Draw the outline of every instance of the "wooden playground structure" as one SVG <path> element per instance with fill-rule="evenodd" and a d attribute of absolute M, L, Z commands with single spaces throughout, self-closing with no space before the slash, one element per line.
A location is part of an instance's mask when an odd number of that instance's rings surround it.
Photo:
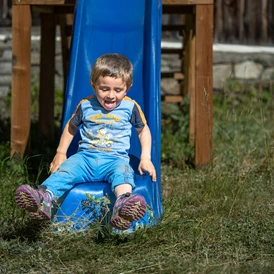
<path fill-rule="evenodd" d="M 31 43 L 31 13 L 35 11 L 40 13 L 41 20 L 40 79 L 39 110 L 39 129 L 42 136 L 49 139 L 53 138 L 54 104 L 55 45 L 56 30 L 55 16 L 58 15 L 62 32 L 63 52 L 63 60 L 67 61 L 67 47 L 69 40 L 66 30 L 67 14 L 72 14 L 74 10 L 75 0 L 12 0 L 12 15 L 12 98 L 11 121 L 11 157 L 16 154 L 23 155 L 26 150 L 29 139 L 30 127 L 30 91 Z M 212 100 L 213 95 L 212 78 L 213 56 L 213 20 L 214 0 L 162 0 L 163 8 L 163 13 L 172 14 L 185 14 L 185 24 L 181 25 L 169 26 L 170 30 L 183 29 L 183 48 L 176 51 L 183 56 L 182 71 L 184 82 L 184 94 L 190 94 L 190 142 L 195 146 L 195 166 L 200 167 L 211 163 L 213 158 L 213 111 Z M 64 61 L 64 76 L 68 67 Z M 167 100 L 172 101 L 172 97 Z M 175 52 L 170 50 L 171 54 Z"/>

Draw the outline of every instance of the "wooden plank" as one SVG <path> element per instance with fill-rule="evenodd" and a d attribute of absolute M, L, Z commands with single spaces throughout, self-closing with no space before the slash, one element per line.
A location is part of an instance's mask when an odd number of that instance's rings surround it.
<path fill-rule="evenodd" d="M 178 25 L 162 25 L 162 30 L 165 31 L 179 31 L 180 33 L 184 33 L 183 32 L 185 26 L 181 24 L 176 24 Z"/>
<path fill-rule="evenodd" d="M 55 15 L 51 14 L 40 14 L 41 22 L 41 37 L 40 60 L 40 84 L 39 107 L 39 134 L 42 141 L 45 137 L 48 141 L 52 141 L 54 138 L 54 87 L 55 65 L 55 36 L 56 32 Z"/>
<path fill-rule="evenodd" d="M 260 9 L 258 5 L 262 4 L 255 0 L 249 0 L 248 3 L 246 11 L 246 19 L 245 23 L 249 24 L 248 25 L 248 31 L 246 34 L 250 42 L 254 43 L 258 43 L 258 42 L 260 35 L 260 28 L 261 22 L 259 21 L 259 17 L 258 17 Z"/>
<path fill-rule="evenodd" d="M 272 0 L 269 0 L 268 3 L 268 19 L 269 25 L 268 29 L 269 35 L 270 40 L 269 41 L 273 43 L 274 39 L 274 32 L 272 31 L 272 27 L 274 24 L 274 4 Z"/>
<path fill-rule="evenodd" d="M 184 38 L 184 71 L 185 75 L 184 86 L 184 94 L 189 94 L 190 100 L 190 110 L 189 131 L 189 139 L 190 145 L 195 146 L 195 119 L 196 115 L 195 104 L 195 51 L 195 15 L 186 15 L 186 32 Z"/>
<path fill-rule="evenodd" d="M 268 20 L 267 15 L 268 7 L 267 2 L 269 1 L 265 0 L 262 0 L 262 5 L 261 20 L 262 24 L 261 27 L 262 39 L 265 41 L 269 40 L 268 39 Z"/>
<path fill-rule="evenodd" d="M 162 96 L 161 100 L 165 102 L 174 103 L 178 103 L 182 102 L 183 98 L 183 96 L 179 96 L 175 95 L 174 96 L 170 95 L 165 95 L 163 96 Z"/>
<path fill-rule="evenodd" d="M 213 5 L 198 5 L 196 8 L 196 58 L 195 62 L 196 66 L 196 75 L 195 114 L 195 167 L 201 167 L 212 162 L 213 158 L 213 132 L 212 134 L 213 126 L 213 92 L 212 81 L 213 59 Z"/>
<path fill-rule="evenodd" d="M 183 49 L 179 48 L 162 48 L 161 53 L 164 54 L 173 54 L 182 55 Z"/>
<path fill-rule="evenodd" d="M 12 19 L 12 56 L 13 54 L 12 63 L 12 94 L 11 117 L 11 157 L 15 157 L 17 154 L 23 156 L 26 149 L 29 138 L 30 128 L 30 79 L 31 57 L 30 53 L 31 51 L 31 11 L 29 6 L 13 6 L 12 11 L 13 14 Z"/>
<path fill-rule="evenodd" d="M 181 72 L 161 72 L 161 78 L 172 78 L 179 81 L 179 80 L 183 80 L 184 78 L 184 74 Z"/>
<path fill-rule="evenodd" d="M 61 14 L 65 14 L 74 13 L 74 6 L 64 5 L 65 6 L 54 5 L 48 6 L 50 5 L 33 5 L 32 8 L 33 11 L 39 13 L 50 13 Z"/>
<path fill-rule="evenodd" d="M 184 78 L 184 74 L 181 72 L 174 72 L 173 78 L 176 80 L 183 80 Z"/>
<path fill-rule="evenodd" d="M 242 42 L 243 42 L 244 38 L 244 24 L 245 19 L 244 15 L 245 9 L 245 0 L 240 0 L 238 3 L 238 10 L 239 10 L 238 14 L 238 18 L 239 26 L 238 25 L 239 31 L 239 41 Z M 219 33 L 219 36 L 221 36 L 221 33 Z M 219 19 L 222 20 L 222 17 Z"/>
<path fill-rule="evenodd" d="M 236 14 L 237 14 L 236 11 L 237 8 L 235 2 L 231 0 L 226 1 L 224 0 L 223 3 L 223 18 L 224 22 L 223 26 L 222 37 L 225 37 L 228 42 L 233 43 L 237 37 L 238 24 Z"/>
<path fill-rule="evenodd" d="M 193 13 L 194 9 L 194 6 L 192 5 L 163 5 L 162 9 L 162 13 L 165 14 L 186 14 Z"/>
<path fill-rule="evenodd" d="M 76 1 L 77 0 L 12 0 L 12 4 L 15 5 L 75 5 Z"/>
<path fill-rule="evenodd" d="M 162 4 L 165 5 L 194 5 L 209 4 L 213 4 L 214 2 L 214 0 L 162 0 Z"/>
<path fill-rule="evenodd" d="M 18 4 L 23 5 L 75 5 L 76 1 L 77 0 L 12 0 L 12 4 L 14 5 Z M 162 3 L 164 5 L 190 5 L 209 4 L 213 4 L 214 0 L 163 0 Z"/>
<path fill-rule="evenodd" d="M 66 25 L 64 29 L 64 35 L 68 37 L 69 35 L 71 38 L 73 26 L 73 23 L 72 24 L 72 25 Z M 73 20 L 73 15 L 71 15 L 71 18 L 73 22 Z M 68 18 L 67 21 L 69 20 Z M 69 16 L 68 14 L 67 16 Z"/>

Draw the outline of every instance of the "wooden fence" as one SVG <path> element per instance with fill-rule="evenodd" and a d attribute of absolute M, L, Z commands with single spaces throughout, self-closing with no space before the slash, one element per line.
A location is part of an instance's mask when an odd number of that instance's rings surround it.
<path fill-rule="evenodd" d="M 273 45 L 274 41 L 274 1 L 270 0 L 215 0 L 215 11 L 214 18 L 215 16 L 214 29 L 214 40 L 218 43 L 234 43 L 264 45 Z"/>

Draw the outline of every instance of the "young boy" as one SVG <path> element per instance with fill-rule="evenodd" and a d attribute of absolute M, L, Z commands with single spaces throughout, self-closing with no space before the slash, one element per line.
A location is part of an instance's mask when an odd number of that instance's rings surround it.
<path fill-rule="evenodd" d="M 105 54 L 98 58 L 93 65 L 90 82 L 95 93 L 79 103 L 74 113 L 67 123 L 62 134 L 55 156 L 50 166 L 51 175 L 42 184 L 37 190 L 27 185 L 22 185 L 16 190 L 15 199 L 18 205 L 29 212 L 31 218 L 37 220 L 51 220 L 51 213 L 52 201 L 57 200 L 66 192 L 70 190 L 76 183 L 94 181 L 108 181 L 117 199 L 115 203 L 110 223 L 114 227 L 121 230 L 129 229 L 133 220 L 138 220 L 144 216 L 146 209 L 145 198 L 137 194 L 132 194 L 132 190 L 135 186 L 134 181 L 134 173 L 129 163 L 128 151 L 130 144 L 131 128 L 135 126 L 140 141 L 141 147 L 140 163 L 138 169 L 141 175 L 146 170 L 152 178 L 152 181 L 156 181 L 156 172 L 150 158 L 151 148 L 151 135 L 143 113 L 138 104 L 126 95 L 132 84 L 133 66 L 127 58 L 120 54 Z M 69 146 L 79 127 L 81 138 L 79 145 L 78 152 L 67 159 L 66 154 Z"/>

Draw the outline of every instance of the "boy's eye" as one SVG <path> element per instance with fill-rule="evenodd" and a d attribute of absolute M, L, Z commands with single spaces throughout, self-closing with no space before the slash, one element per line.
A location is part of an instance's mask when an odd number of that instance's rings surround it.
<path fill-rule="evenodd" d="M 106 92 L 110 90 L 110 88 L 108 87 L 104 87 L 102 86 L 98 88 L 100 89 L 100 90 L 104 92 Z M 124 90 L 121 88 L 115 88 L 114 91 L 118 93 L 122 92 Z"/>
<path fill-rule="evenodd" d="M 104 87 L 101 87 L 101 90 L 104 91 L 108 91 L 108 88 Z"/>

